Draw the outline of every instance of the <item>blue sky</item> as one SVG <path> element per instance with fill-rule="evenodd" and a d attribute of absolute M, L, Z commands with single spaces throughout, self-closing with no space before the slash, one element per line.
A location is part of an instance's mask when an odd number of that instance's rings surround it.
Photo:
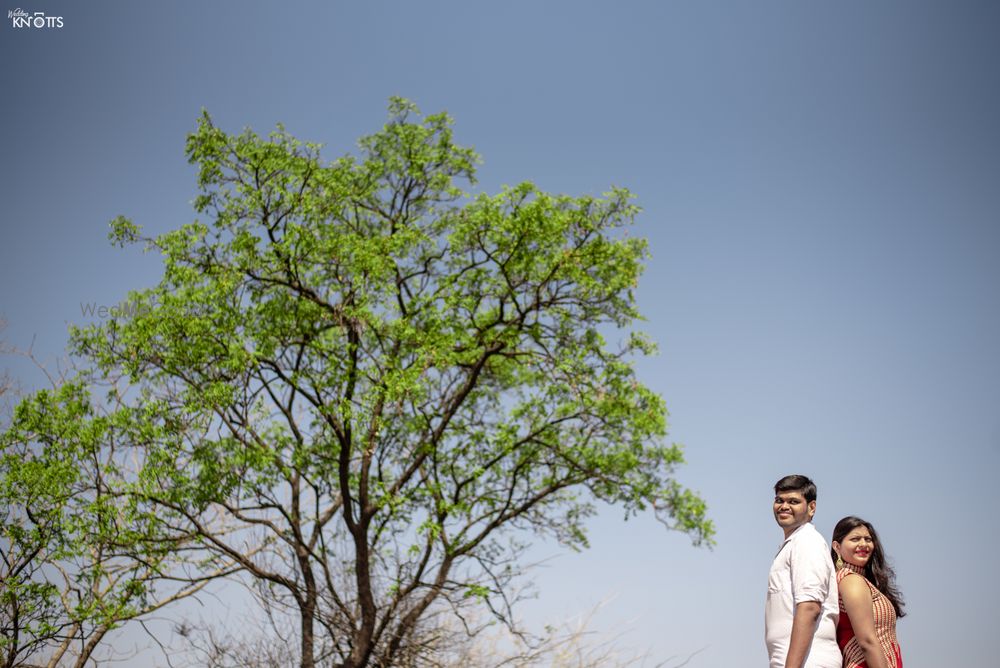
<path fill-rule="evenodd" d="M 155 234 L 192 220 L 195 180 L 182 149 L 202 107 L 226 130 L 270 130 L 279 121 L 300 138 L 324 143 L 328 159 L 353 150 L 356 138 L 380 127 L 389 95 L 409 96 L 427 113 L 445 109 L 456 118 L 456 138 L 483 155 L 479 188 L 487 192 L 527 179 L 555 193 L 599 193 L 616 184 L 633 189 L 643 210 L 633 233 L 649 238 L 651 258 L 638 292 L 646 329 L 661 346 L 661 355 L 641 363 L 640 376 L 668 400 L 673 439 L 686 445 L 689 462 L 677 476 L 706 497 L 718 529 L 718 547 L 698 550 L 648 517 L 627 521 L 612 509 L 593 521 L 591 550 L 569 555 L 550 544 L 535 547 L 533 557 L 556 556 L 533 577 L 540 596 L 523 608 L 528 623 L 559 621 L 609 598 L 593 625 L 660 659 L 694 653 L 691 668 L 764 665 L 763 606 L 766 571 L 782 536 L 770 513 L 771 484 L 785 473 L 805 472 L 820 484 L 817 526 L 826 537 L 839 517 L 857 513 L 875 522 L 896 565 L 910 614 L 898 625 L 906 668 L 990 664 L 999 590 L 995 478 L 1000 467 L 1000 127 L 1000 6 L 990 2 L 441 2 L 71 2 L 4 3 L 0 39 L 4 96 L 0 111 L 0 313 L 8 320 L 7 341 L 53 359 L 63 350 L 67 324 L 89 322 L 80 304 L 112 304 L 158 278 L 158 259 L 106 243 L 107 221 L 123 213 Z M 16 7 L 64 17 L 62 29 L 14 30 L 6 17 Z M 29 386 L 39 380 L 23 363 L 7 364 Z"/>

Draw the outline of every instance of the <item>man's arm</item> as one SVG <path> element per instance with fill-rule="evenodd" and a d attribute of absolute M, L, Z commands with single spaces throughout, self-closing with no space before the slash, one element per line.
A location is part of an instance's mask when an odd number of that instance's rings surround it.
<path fill-rule="evenodd" d="M 817 601 L 804 601 L 797 604 L 795 608 L 788 649 L 786 657 L 785 668 L 802 668 L 809 651 L 819 617 L 822 611 L 822 604 Z"/>

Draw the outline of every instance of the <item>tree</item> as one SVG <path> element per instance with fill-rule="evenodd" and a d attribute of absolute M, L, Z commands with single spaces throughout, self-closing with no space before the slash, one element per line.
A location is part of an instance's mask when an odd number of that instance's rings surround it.
<path fill-rule="evenodd" d="M 191 537 L 160 534 L 158 522 L 134 494 L 122 493 L 128 485 L 128 462 L 121 460 L 120 442 L 129 439 L 127 409 L 108 414 L 92 401 L 89 391 L 78 381 L 58 383 L 53 389 L 39 391 L 19 403 L 0 441 L 0 667 L 72 665 L 81 668 L 89 663 L 109 633 L 129 620 L 137 619 L 200 590 L 211 579 L 225 574 L 225 569 L 191 571 L 186 556 Z"/>
<path fill-rule="evenodd" d="M 73 351 L 107 375 L 124 374 L 132 382 L 131 407 L 122 411 L 140 467 L 127 494 L 149 507 L 167 534 L 196 536 L 208 559 L 238 564 L 269 607 L 290 609 L 297 620 L 301 666 L 335 665 L 347 668 L 400 665 L 434 650 L 433 634 L 423 627 L 432 615 L 482 604 L 509 622 L 507 593 L 525 530 L 554 537 L 574 548 L 586 546 L 585 522 L 599 499 L 633 513 L 652 507 L 667 524 L 702 544 L 713 536 L 702 499 L 672 478 L 683 452 L 667 442 L 664 402 L 637 379 L 633 361 L 654 351 L 654 344 L 630 327 L 640 316 L 632 294 L 642 270 L 647 244 L 624 233 L 638 211 L 626 189 L 613 189 L 603 197 L 550 195 L 526 182 L 491 196 L 463 193 L 460 182 L 473 183 L 477 154 L 452 142 L 451 120 L 444 114 L 424 116 L 407 100 L 392 99 L 388 124 L 360 142 L 361 155 L 323 163 L 317 145 L 301 143 L 280 128 L 265 139 L 254 133 L 226 134 L 204 113 L 187 143 L 188 158 L 199 167 L 198 213 L 208 217 L 152 239 L 125 217 L 113 220 L 111 238 L 119 244 L 140 243 L 162 254 L 165 268 L 158 286 L 129 294 L 129 315 L 73 332 Z M 623 337 L 613 348 L 604 337 Z"/>

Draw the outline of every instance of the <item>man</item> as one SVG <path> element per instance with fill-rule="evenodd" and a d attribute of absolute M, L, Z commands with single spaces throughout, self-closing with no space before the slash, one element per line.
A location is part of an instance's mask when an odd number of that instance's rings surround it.
<path fill-rule="evenodd" d="M 784 532 L 784 540 L 770 568 L 765 617 L 765 638 L 770 660 L 770 668 L 841 668 L 842 657 L 836 639 L 836 629 L 839 609 L 835 570 L 827 543 L 811 523 L 816 509 L 817 487 L 807 476 L 791 475 L 780 479 L 774 486 L 775 494 L 773 508 L 775 519 Z"/>

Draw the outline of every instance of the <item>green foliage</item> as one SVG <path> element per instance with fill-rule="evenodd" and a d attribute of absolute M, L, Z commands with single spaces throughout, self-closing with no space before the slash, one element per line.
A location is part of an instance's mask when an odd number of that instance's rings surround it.
<path fill-rule="evenodd" d="M 125 474 L 128 464 L 119 457 L 119 447 L 137 422 L 130 418 L 128 408 L 112 413 L 98 409 L 85 384 L 79 380 L 35 393 L 18 404 L 6 429 L 0 435 L 0 520 L 0 627 L 0 652 L 11 666 L 46 655 L 55 662 L 69 650 L 81 666 L 106 632 L 157 605 L 165 591 L 155 587 L 155 580 L 169 571 L 174 560 L 173 551 L 183 545 L 174 538 L 164 542 L 151 508 L 129 490 L 132 486 Z"/>
<path fill-rule="evenodd" d="M 42 392 L 19 405 L 13 421 L 18 425 L 2 434 L 0 457 L 0 575 L 3 583 L 0 589 L 0 652 L 6 657 L 27 655 L 59 632 L 60 609 L 59 588 L 45 577 L 44 566 L 71 553 L 73 529 L 76 518 L 66 512 L 73 504 L 74 489 L 79 481 L 76 463 L 81 444 L 91 436 L 78 420 L 86 413 L 86 404 L 82 400 L 79 386 L 67 385 L 55 393 Z M 54 440 L 39 445 L 37 450 L 26 449 L 20 436 L 31 427 L 43 428 Z M 65 406 L 64 420 L 48 410 L 54 403 Z"/>

